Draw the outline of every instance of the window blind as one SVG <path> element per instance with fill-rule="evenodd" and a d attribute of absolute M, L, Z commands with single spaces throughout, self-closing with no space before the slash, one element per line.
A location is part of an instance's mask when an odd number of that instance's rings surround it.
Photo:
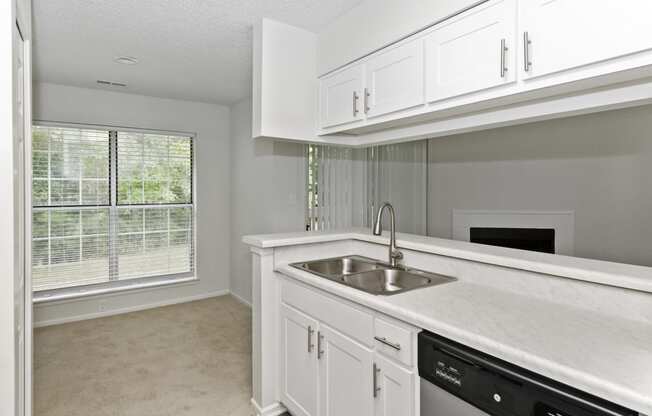
<path fill-rule="evenodd" d="M 122 279 L 181 273 L 194 270 L 192 168 L 192 141 L 189 137 L 123 132 L 117 132 L 117 230 L 115 266 L 117 276 Z"/>
<path fill-rule="evenodd" d="M 194 273 L 194 241 L 193 158 L 192 137 L 64 127 L 33 126 L 33 163 L 32 270 L 34 291 L 50 290 L 130 279 L 174 275 L 188 276 Z"/>

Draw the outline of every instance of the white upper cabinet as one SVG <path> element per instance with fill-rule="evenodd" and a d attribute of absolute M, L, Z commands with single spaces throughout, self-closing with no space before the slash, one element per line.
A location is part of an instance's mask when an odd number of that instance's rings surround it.
<path fill-rule="evenodd" d="M 365 111 L 368 118 L 374 117 L 414 107 L 424 103 L 423 48 L 422 40 L 418 39 L 389 49 L 371 57 L 366 63 L 366 84 L 364 101 Z"/>
<path fill-rule="evenodd" d="M 363 65 L 359 64 L 333 74 L 321 79 L 320 84 L 320 124 L 322 128 L 331 127 L 344 124 L 349 123 L 363 119 L 363 85 L 364 69 Z"/>
<path fill-rule="evenodd" d="M 516 80 L 516 16 L 517 12 L 515 0 L 491 0 L 439 25 L 425 38 L 426 58 L 426 77 L 427 101 L 432 102 L 512 83 Z"/>
<path fill-rule="evenodd" d="M 318 78 L 317 62 L 321 54 L 330 52 L 317 49 L 318 45 L 339 43 L 344 50 L 356 42 L 353 36 L 344 36 L 333 27 L 323 32 L 319 36 L 266 19 L 254 35 L 253 137 L 268 137 L 330 144 L 360 146 L 436 137 L 637 105 L 652 100 L 652 8 L 652 0 L 494 0 L 480 1 L 452 0 L 445 2 L 449 17 L 443 20 L 439 11 L 424 18 L 433 24 L 416 33 L 405 33 L 395 42 L 349 63 L 340 62 L 341 68 Z M 367 10 L 390 13 L 381 2 Z M 355 30 L 366 30 L 361 20 Z"/>
<path fill-rule="evenodd" d="M 650 20 L 652 13 L 652 1 L 648 0 L 520 0 L 521 17 L 520 22 L 523 52 L 530 63 L 525 70 L 525 59 L 523 65 L 524 78 L 534 78 L 596 63 L 652 49 L 652 24 Z M 530 41 L 527 45 L 523 43 L 526 38 Z"/>
<path fill-rule="evenodd" d="M 281 375 L 281 399 L 290 409 L 295 416 L 318 416 L 318 388 L 317 384 L 318 378 L 317 343 L 318 322 L 289 306 L 281 305 L 281 364 L 282 368 Z"/>

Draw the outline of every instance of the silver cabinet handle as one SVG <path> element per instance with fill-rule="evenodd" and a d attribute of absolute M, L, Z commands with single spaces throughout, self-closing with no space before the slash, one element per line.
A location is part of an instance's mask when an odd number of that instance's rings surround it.
<path fill-rule="evenodd" d="M 370 109 L 369 105 L 369 101 L 370 93 L 366 87 L 364 90 L 364 111 L 366 115 L 368 113 Z"/>
<path fill-rule="evenodd" d="M 393 343 L 389 341 L 384 337 L 379 337 L 375 336 L 374 339 L 379 342 L 396 350 L 399 351 L 401 350 L 401 345 L 398 343 Z"/>
<path fill-rule="evenodd" d="M 324 352 L 322 349 L 322 344 L 323 336 L 320 331 L 318 331 L 317 348 L 317 357 L 319 360 L 323 356 Z"/>
<path fill-rule="evenodd" d="M 529 37 L 529 34 L 526 30 L 523 35 L 524 49 L 524 69 L 526 72 L 530 70 L 532 65 L 532 63 L 530 57 L 530 46 L 532 42 L 531 41 Z"/>
<path fill-rule="evenodd" d="M 308 326 L 308 347 L 307 349 L 308 353 L 311 353 L 314 346 L 314 345 L 312 342 L 312 336 L 314 332 L 314 328 L 313 330 L 311 326 Z"/>
<path fill-rule="evenodd" d="M 359 111 L 358 110 L 358 103 L 359 97 L 357 91 L 354 91 L 353 94 L 353 117 L 356 117 Z"/>
<path fill-rule="evenodd" d="M 378 397 L 378 393 L 381 389 L 378 385 L 378 373 L 380 372 L 380 368 L 378 367 L 376 363 L 373 363 L 373 396 L 374 398 Z"/>
<path fill-rule="evenodd" d="M 508 69 L 506 65 L 506 54 L 508 50 L 508 48 L 506 45 L 506 39 L 501 39 L 500 60 L 500 74 L 501 78 L 504 78 Z"/>

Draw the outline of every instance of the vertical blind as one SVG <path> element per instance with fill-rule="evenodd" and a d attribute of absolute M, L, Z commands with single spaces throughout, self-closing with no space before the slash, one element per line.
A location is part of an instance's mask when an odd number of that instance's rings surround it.
<path fill-rule="evenodd" d="M 412 142 L 371 147 L 363 149 L 356 149 L 319 145 L 306 145 L 307 173 L 307 191 L 306 228 L 310 230 L 327 230 L 351 227 L 371 227 L 376 211 L 382 202 L 390 200 L 397 212 L 397 229 L 404 232 L 427 235 L 427 224 L 428 142 L 424 140 Z"/>
<path fill-rule="evenodd" d="M 49 290 L 129 279 L 194 273 L 193 137 L 67 127 L 33 126 L 33 208 L 32 255 L 33 291 Z"/>

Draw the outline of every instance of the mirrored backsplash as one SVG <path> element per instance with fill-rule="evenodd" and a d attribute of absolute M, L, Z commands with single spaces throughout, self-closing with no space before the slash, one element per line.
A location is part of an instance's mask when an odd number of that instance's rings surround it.
<path fill-rule="evenodd" d="M 340 228 L 350 226 L 370 226 L 373 210 L 384 200 L 391 201 L 397 211 L 397 228 L 403 232 L 516 247 L 534 245 L 559 254 L 647 266 L 652 266 L 652 250 L 649 243 L 652 230 L 652 105 L 458 135 L 415 142 L 341 151 L 338 164 L 329 163 L 329 147 L 311 146 L 321 158 L 312 159 L 321 170 L 313 185 L 324 192 L 307 212 L 307 219 L 313 218 L 312 229 Z M 544 233 L 519 233 L 526 238 L 545 235 L 551 241 L 534 243 L 530 241 L 514 242 L 501 230 L 549 230 Z M 337 221 L 323 214 L 335 206 L 348 214 Z M 472 229 L 494 229 L 481 240 L 472 238 Z"/>

